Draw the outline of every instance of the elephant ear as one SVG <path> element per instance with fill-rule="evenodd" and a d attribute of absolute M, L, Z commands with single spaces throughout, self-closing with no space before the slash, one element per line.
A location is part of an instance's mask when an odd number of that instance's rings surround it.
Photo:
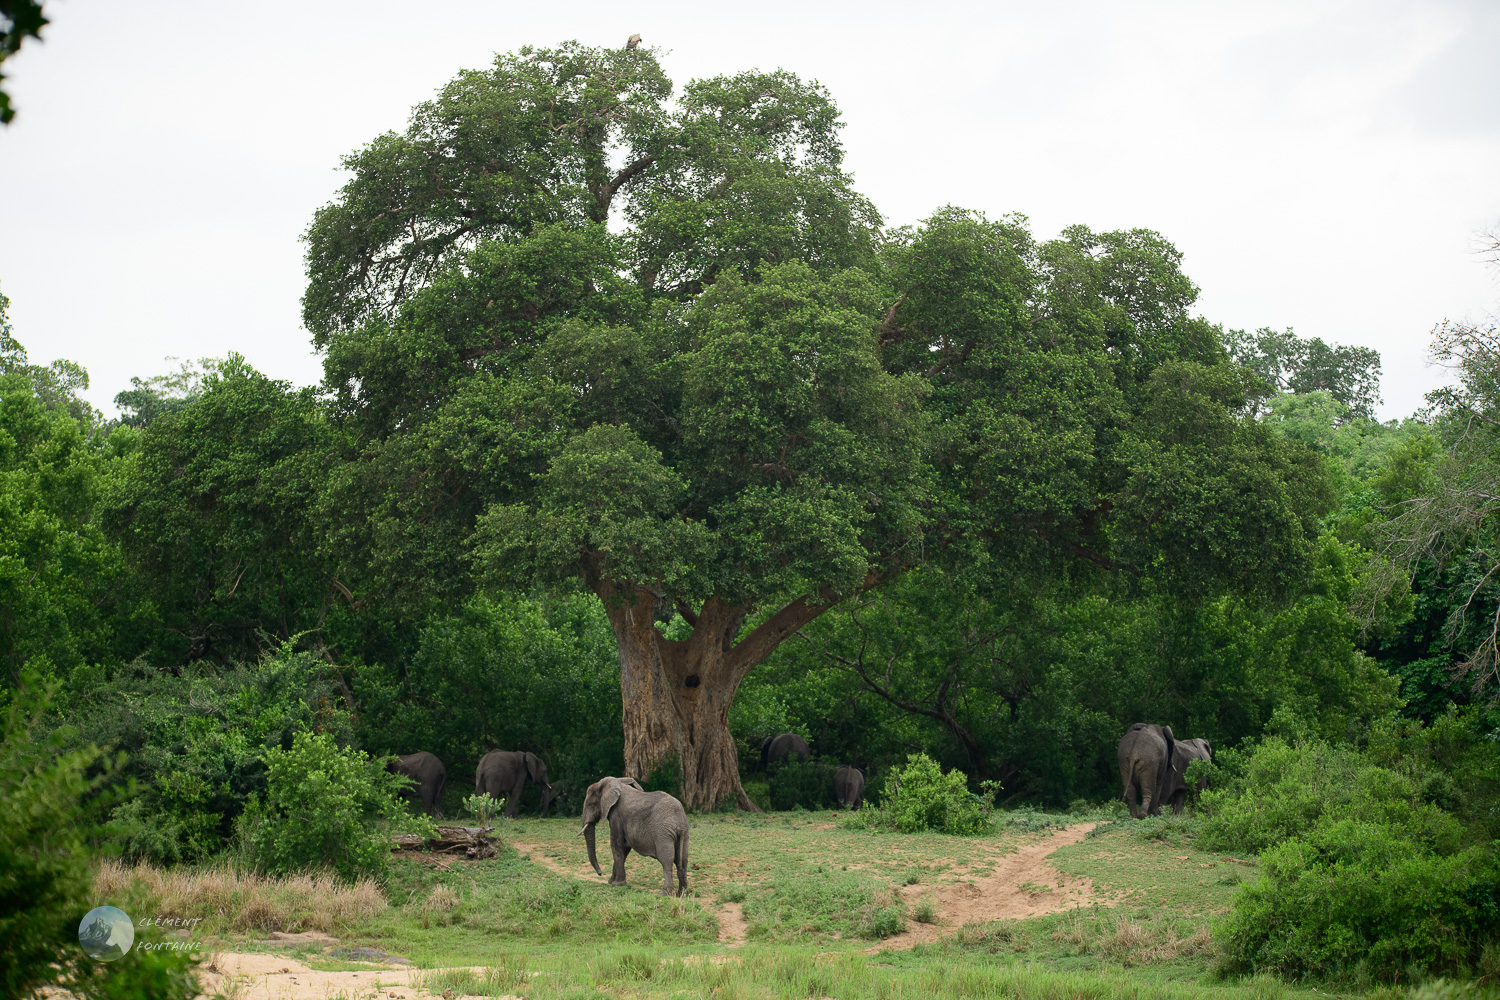
<path fill-rule="evenodd" d="M 524 755 L 525 764 L 528 776 L 533 782 L 540 782 L 539 772 L 540 764 L 539 760 L 535 754 L 527 751 Z"/>
<path fill-rule="evenodd" d="M 643 787 L 632 777 L 623 777 L 616 780 L 620 783 L 638 790 L 644 791 Z"/>
<path fill-rule="evenodd" d="M 621 785 L 628 780 L 634 786 L 634 780 L 629 778 L 610 781 L 606 786 L 602 793 L 600 805 L 601 817 L 607 821 L 611 811 L 618 802 L 621 796 Z"/>

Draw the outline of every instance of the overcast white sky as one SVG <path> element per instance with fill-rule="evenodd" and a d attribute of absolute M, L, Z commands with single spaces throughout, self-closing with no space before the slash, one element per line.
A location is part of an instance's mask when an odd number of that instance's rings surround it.
<path fill-rule="evenodd" d="M 846 115 L 847 167 L 891 223 L 915 222 L 941 204 L 1028 215 L 1042 239 L 1070 224 L 1159 229 L 1182 250 L 1204 315 L 1231 328 L 1270 326 L 1381 351 L 1386 418 L 1410 414 L 1442 374 L 1423 365 L 1429 330 L 1439 319 L 1482 316 L 1500 301 L 1500 277 L 1474 255 L 1474 234 L 1500 223 L 1500 9 L 1498 0 L 1258 0 L 1254 2 L 694 3 L 307 0 L 279 7 L 193 0 L 48 0 L 45 39 L 4 64 L 18 119 L 0 134 L 0 289 L 11 298 L 14 331 L 37 363 L 67 356 L 91 371 L 90 399 L 107 413 L 131 376 L 165 372 L 164 356 L 218 356 L 235 349 L 266 373 L 301 384 L 318 382 L 322 367 L 299 323 L 303 228 L 340 185 L 339 156 L 405 123 L 409 110 L 463 68 L 486 66 L 494 52 L 570 39 L 619 46 L 632 31 L 670 51 L 663 63 L 674 81 L 750 68 L 785 68 L 828 85 Z"/>

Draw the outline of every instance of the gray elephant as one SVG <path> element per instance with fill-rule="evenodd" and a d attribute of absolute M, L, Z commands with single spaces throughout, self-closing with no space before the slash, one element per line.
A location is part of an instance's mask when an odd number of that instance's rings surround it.
<path fill-rule="evenodd" d="M 1170 803 L 1174 815 L 1181 815 L 1189 790 L 1185 779 L 1186 772 L 1191 763 L 1196 760 L 1210 761 L 1212 757 L 1211 745 L 1207 740 L 1200 738 L 1175 741 L 1173 748 L 1170 783 L 1166 798 Z M 1201 778 L 1193 791 L 1200 792 L 1207 786 L 1207 778 Z"/>
<path fill-rule="evenodd" d="M 808 743 L 799 735 L 787 732 L 766 738 L 761 747 L 761 761 L 763 769 L 768 769 L 773 765 L 778 765 L 785 762 L 794 755 L 804 762 L 810 758 L 811 752 Z"/>
<path fill-rule="evenodd" d="M 495 798 L 506 797 L 505 816 L 514 819 L 519 815 L 522 791 L 528 778 L 540 786 L 542 794 L 541 817 L 545 818 L 550 804 L 557 794 L 557 790 L 549 783 L 546 766 L 533 752 L 495 750 L 485 755 L 476 769 L 476 793 L 488 794 Z"/>
<path fill-rule="evenodd" d="M 632 778 L 605 777 L 589 786 L 585 794 L 580 834 L 586 841 L 589 861 L 598 875 L 603 875 L 596 856 L 595 826 L 602 819 L 608 819 L 613 865 L 609 885 L 626 885 L 625 861 L 631 850 L 658 859 L 663 869 L 663 895 L 673 895 L 673 865 L 677 874 L 676 896 L 684 894 L 687 888 L 689 833 L 687 815 L 680 801 L 664 791 L 647 792 Z"/>
<path fill-rule="evenodd" d="M 424 811 L 435 817 L 440 815 L 440 799 L 446 783 L 446 768 L 436 756 L 426 751 L 413 754 L 400 756 L 389 762 L 387 768 L 393 773 L 407 777 L 415 781 L 415 786 L 403 789 L 400 794 L 406 800 L 413 803 L 420 802 Z"/>
<path fill-rule="evenodd" d="M 1118 758 L 1123 788 L 1122 797 L 1129 807 L 1133 819 L 1159 814 L 1162 803 L 1170 792 L 1171 764 L 1175 739 L 1170 728 L 1146 723 L 1137 723 L 1130 728 L 1119 743 Z M 1135 799 L 1138 792 L 1140 801 L 1138 810 Z"/>
<path fill-rule="evenodd" d="M 863 771 L 847 764 L 838 768 L 834 775 L 833 784 L 835 801 L 838 808 L 859 809 L 862 803 L 865 780 Z"/>

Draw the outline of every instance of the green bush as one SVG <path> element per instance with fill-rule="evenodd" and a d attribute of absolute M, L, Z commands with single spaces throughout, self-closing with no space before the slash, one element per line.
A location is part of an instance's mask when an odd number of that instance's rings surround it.
<path fill-rule="evenodd" d="M 1481 816 L 1494 799 L 1466 802 L 1470 822 L 1463 822 L 1429 799 L 1457 787 L 1483 790 L 1482 759 L 1486 748 L 1451 732 L 1396 731 L 1379 727 L 1364 753 L 1315 741 L 1295 746 L 1280 738 L 1221 754 L 1215 765 L 1220 785 L 1205 793 L 1200 844 L 1210 849 L 1260 852 L 1262 875 L 1239 889 L 1230 915 L 1217 930 L 1223 962 L 1229 971 L 1270 972 L 1297 977 L 1395 980 L 1466 971 L 1500 946 L 1500 871 Z"/>
<path fill-rule="evenodd" d="M 86 957 L 78 943 L 78 925 L 89 910 L 109 900 L 95 900 L 86 843 L 100 834 L 97 815 L 110 796 L 103 786 L 117 772 L 119 761 L 106 761 L 100 769 L 101 752 L 95 747 L 68 749 L 68 732 L 55 732 L 43 742 L 34 738 L 50 694 L 35 677 L 27 677 L 8 708 L 0 750 L 0 997 L 30 996 L 47 986 L 59 987 L 74 995 L 103 998 L 191 998 L 199 993 L 184 952 L 135 949 L 115 962 L 103 963 Z"/>
<path fill-rule="evenodd" d="M 1274 737 L 1250 751 L 1225 750 L 1214 779 L 1220 783 L 1202 793 L 1202 843 L 1207 849 L 1256 853 L 1321 826 L 1346 819 L 1401 827 L 1409 839 L 1428 846 L 1440 854 L 1450 854 L 1462 847 L 1465 837 L 1462 825 L 1439 807 L 1423 801 L 1412 778 L 1367 762 L 1353 749 L 1316 742 L 1294 746 Z"/>
<path fill-rule="evenodd" d="M 336 675 L 325 662 L 310 653 L 294 651 L 288 643 L 257 662 L 218 669 L 207 663 L 191 664 L 178 677 L 137 661 L 107 676 L 100 670 L 76 670 L 69 685 L 75 690 L 65 712 L 78 731 L 73 743 L 106 746 L 129 754 L 121 776 L 136 780 L 140 792 L 116 810 L 112 825 L 114 839 L 127 858 L 143 858 L 158 863 L 204 860 L 223 851 L 233 836 L 235 821 L 252 795 L 264 795 L 266 788 L 265 752 L 271 747 L 288 748 L 297 731 L 318 729 L 346 742 L 352 735 L 352 721 L 345 710 Z"/>
<path fill-rule="evenodd" d="M 1500 867 L 1489 849 L 1473 846 L 1444 857 L 1420 846 L 1399 826 L 1346 819 L 1319 826 L 1306 837 L 1287 840 L 1261 854 L 1262 877 L 1240 889 L 1231 914 L 1216 933 L 1227 970 L 1235 972 L 1274 972 L 1286 976 L 1328 978 L 1353 974 L 1389 981 L 1415 976 L 1467 971 L 1486 948 L 1500 943 Z"/>
<path fill-rule="evenodd" d="M 943 773 L 938 763 L 925 754 L 909 755 L 906 766 L 896 771 L 880 806 L 867 806 L 845 818 L 846 825 L 867 828 L 893 828 L 904 833 L 935 831 L 958 835 L 975 835 L 990 832 L 992 807 L 990 802 L 968 791 L 966 774 L 956 769 Z M 890 790 L 897 781 L 900 786 Z"/>
<path fill-rule="evenodd" d="M 296 733 L 290 751 L 275 747 L 266 752 L 267 790 L 265 803 L 253 798 L 240 821 L 254 867 L 272 875 L 324 867 L 353 882 L 360 876 L 379 877 L 385 873 L 391 843 L 376 831 L 377 821 L 400 816 L 407 825 L 412 822 L 398 797 L 400 779 L 361 751 L 338 747 L 329 734 Z M 428 835 L 433 832 L 429 821 L 419 820 Z"/>
<path fill-rule="evenodd" d="M 833 769 L 821 761 L 790 759 L 782 763 L 770 766 L 768 777 L 768 794 L 772 808 L 778 810 L 788 810 L 799 806 L 805 809 L 830 808 L 833 801 L 832 783 Z"/>

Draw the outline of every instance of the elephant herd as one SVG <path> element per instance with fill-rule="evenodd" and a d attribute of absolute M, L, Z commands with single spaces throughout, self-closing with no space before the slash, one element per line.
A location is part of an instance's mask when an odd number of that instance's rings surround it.
<path fill-rule="evenodd" d="M 565 792 L 561 785 L 554 785 L 549 781 L 545 763 L 534 753 L 522 751 L 492 751 L 484 756 L 476 769 L 475 782 L 476 794 L 488 794 L 497 799 L 506 798 L 505 817 L 516 818 L 519 814 L 521 794 L 528 779 L 540 786 L 542 793 L 542 817 L 546 818 L 548 806 Z M 446 768 L 436 756 L 427 752 L 395 757 L 388 766 L 392 772 L 410 779 L 414 783 L 400 792 L 407 801 L 420 804 L 425 813 L 436 816 L 440 813 L 439 804 L 446 782 Z"/>
<path fill-rule="evenodd" d="M 1123 797 L 1134 819 L 1159 814 L 1162 804 L 1170 803 L 1173 814 L 1181 814 L 1188 791 L 1185 772 L 1194 760 L 1210 761 L 1212 749 L 1208 741 L 1203 739 L 1177 740 L 1170 727 L 1138 722 L 1132 726 L 1120 741 L 1118 755 Z M 1200 779 L 1195 790 L 1200 792 L 1206 785 L 1206 779 Z"/>
<path fill-rule="evenodd" d="M 811 749 L 804 738 L 794 733 L 783 733 L 765 738 L 761 748 L 761 765 L 767 771 L 772 765 L 784 763 L 794 757 L 804 762 L 811 757 Z M 862 806 L 865 777 L 861 769 L 844 764 L 835 771 L 833 781 L 835 803 L 838 809 L 857 809 Z"/>
<path fill-rule="evenodd" d="M 660 861 L 663 871 L 663 895 L 683 895 L 687 886 L 689 827 L 685 809 L 677 798 L 663 791 L 647 792 L 631 777 L 606 777 L 589 785 L 584 798 L 580 836 L 585 838 L 589 863 L 602 876 L 596 853 L 595 828 L 600 821 L 608 821 L 613 862 L 609 885 L 625 885 L 625 860 L 632 850 Z M 1170 727 L 1138 722 L 1120 740 L 1118 755 L 1124 798 L 1134 818 L 1160 814 L 1162 803 L 1170 803 L 1174 814 L 1181 814 L 1187 794 L 1186 772 L 1192 761 L 1211 759 L 1211 745 L 1204 739 L 1176 740 Z M 482 757 L 475 774 L 476 793 L 506 798 L 505 816 L 518 817 L 522 790 L 529 779 L 542 789 L 542 816 L 563 790 L 549 781 L 545 764 L 534 753 L 522 751 L 493 751 Z M 437 815 L 447 773 L 437 756 L 423 752 L 394 758 L 388 768 L 413 782 L 402 794 L 429 814 Z M 812 754 L 807 742 L 797 734 L 785 733 L 766 738 L 760 751 L 763 767 L 796 759 L 806 762 Z M 862 804 L 865 779 L 861 770 L 845 764 L 834 773 L 834 795 L 839 808 L 859 809 Z"/>

